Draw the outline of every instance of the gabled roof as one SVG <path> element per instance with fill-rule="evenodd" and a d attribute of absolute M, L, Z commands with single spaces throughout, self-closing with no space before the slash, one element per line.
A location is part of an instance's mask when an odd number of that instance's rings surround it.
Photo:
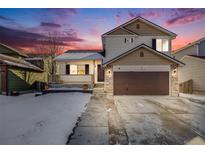
<path fill-rule="evenodd" d="M 205 60 L 205 56 L 201 56 L 191 55 L 186 55 L 182 58 L 180 59 L 182 60 L 187 57 L 195 58 L 196 59 L 201 60 Z"/>
<path fill-rule="evenodd" d="M 32 70 L 37 71 L 43 72 L 42 71 L 44 70 L 42 70 L 36 66 L 31 64 L 31 63 L 24 61 L 26 60 L 16 58 L 2 54 L 0 54 L 0 62 L 1 62 L 7 65 L 15 67 L 23 68 Z"/>
<path fill-rule="evenodd" d="M 178 60 L 170 56 L 168 56 L 168 55 L 153 49 L 148 46 L 144 44 L 142 44 L 138 46 L 126 52 L 125 52 L 122 54 L 106 62 L 103 62 L 104 67 L 105 66 L 111 63 L 112 63 L 117 60 L 137 50 L 137 49 L 144 48 L 152 52 L 153 52 L 158 55 L 163 57 L 168 60 L 178 64 L 181 65 L 185 65 L 185 64 Z"/>
<path fill-rule="evenodd" d="M 179 52 L 194 45 L 196 45 L 200 43 L 205 40 L 205 37 L 204 37 L 202 38 L 201 38 L 191 43 L 189 43 L 185 46 L 181 48 L 174 51 L 175 55 L 178 51 Z"/>
<path fill-rule="evenodd" d="M 164 32 L 171 36 L 175 37 L 178 35 L 174 33 L 154 23 L 140 16 L 139 16 L 137 17 L 136 17 L 127 22 L 123 24 L 122 24 L 119 26 L 103 34 L 102 33 L 102 37 L 108 35 L 112 32 L 120 28 L 123 29 L 125 29 L 124 27 L 131 23 L 136 21 L 139 20 L 145 23 L 147 23 L 147 24 L 152 26 L 159 30 Z M 126 30 L 130 32 L 130 33 L 134 33 L 134 32 L 131 31 L 127 29 Z M 134 35 L 139 35 L 137 34 L 135 33 L 136 34 Z"/>
<path fill-rule="evenodd" d="M 14 52 L 23 57 L 29 57 L 25 54 L 24 54 L 17 50 L 13 48 L 2 43 L 0 43 L 0 45 Z"/>
<path fill-rule="evenodd" d="M 103 59 L 103 57 L 100 53 L 99 54 L 100 50 L 71 50 L 67 51 L 64 53 L 54 58 L 56 59 L 53 60 L 60 61 L 75 60 L 92 60 Z"/>

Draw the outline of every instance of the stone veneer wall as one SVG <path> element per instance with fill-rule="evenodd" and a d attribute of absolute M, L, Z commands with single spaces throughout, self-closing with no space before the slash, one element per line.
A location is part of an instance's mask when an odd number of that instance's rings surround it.
<path fill-rule="evenodd" d="M 176 66 L 171 66 L 171 73 L 170 71 L 171 75 L 171 96 L 178 96 L 179 92 L 179 88 L 178 77 L 178 66 L 176 69 Z"/>
<path fill-rule="evenodd" d="M 105 75 L 104 88 L 105 92 L 113 94 L 113 70 L 111 66 L 106 66 L 105 71 Z"/>

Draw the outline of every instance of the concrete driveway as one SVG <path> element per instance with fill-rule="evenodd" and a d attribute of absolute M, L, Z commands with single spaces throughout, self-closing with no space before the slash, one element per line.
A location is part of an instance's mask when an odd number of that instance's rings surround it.
<path fill-rule="evenodd" d="M 205 139 L 205 103 L 194 100 L 190 100 L 178 97 L 160 96 L 115 96 L 114 98 L 104 95 L 95 94 L 91 98 L 84 113 L 81 116 L 74 129 L 72 134 L 69 136 L 67 144 L 78 144 L 76 145 L 88 144 L 143 144 L 141 145 L 150 144 L 205 144 L 204 137 Z"/>
<path fill-rule="evenodd" d="M 196 102 L 186 99 L 178 97 L 158 96 L 115 96 L 114 99 L 116 105 L 123 125 L 126 131 L 129 143 L 132 144 L 205 144 L 204 140 L 205 136 L 205 105 L 203 105 L 203 102 Z"/>

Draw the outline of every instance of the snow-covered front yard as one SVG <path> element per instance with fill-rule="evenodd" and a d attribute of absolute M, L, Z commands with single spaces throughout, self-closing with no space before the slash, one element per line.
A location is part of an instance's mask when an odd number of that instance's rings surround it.
<path fill-rule="evenodd" d="M 32 94 L 28 94 L 17 96 L 4 96 L 0 95 L 0 144 L 65 144 L 78 118 L 84 110 L 86 105 L 89 101 L 91 94 L 81 93 L 53 93 L 36 97 Z"/>

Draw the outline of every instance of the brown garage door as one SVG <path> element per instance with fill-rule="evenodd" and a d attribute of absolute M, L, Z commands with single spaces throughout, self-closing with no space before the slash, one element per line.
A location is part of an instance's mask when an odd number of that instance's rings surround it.
<path fill-rule="evenodd" d="M 169 93 L 169 72 L 114 72 L 114 95 L 168 95 Z"/>

